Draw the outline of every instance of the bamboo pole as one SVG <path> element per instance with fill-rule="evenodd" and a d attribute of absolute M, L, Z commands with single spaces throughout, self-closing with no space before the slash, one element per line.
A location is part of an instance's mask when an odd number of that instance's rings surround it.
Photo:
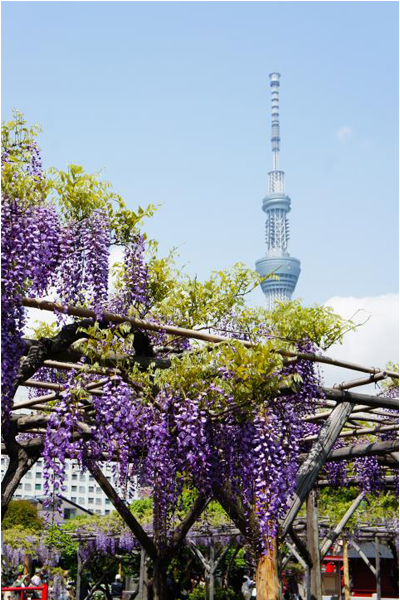
<path fill-rule="evenodd" d="M 28 387 L 43 388 L 56 390 L 56 393 L 39 397 L 19 403 L 13 406 L 13 410 L 31 407 L 43 402 L 50 402 L 57 398 L 60 392 L 65 391 L 66 387 L 63 385 L 44 382 L 40 382 L 35 380 L 27 380 L 23 385 Z M 90 391 L 91 394 L 97 395 L 101 395 L 104 393 L 100 390 L 95 389 L 100 386 L 100 387 L 117 378 L 113 376 L 98 380 L 98 381 L 91 382 L 84 387 L 85 391 Z"/>
<path fill-rule="evenodd" d="M 342 390 L 349 389 L 360 386 L 380 381 L 387 378 L 387 373 L 384 371 L 378 372 L 370 375 L 369 377 L 356 379 L 355 380 L 345 381 L 339 384 L 335 384 L 333 388 Z"/>

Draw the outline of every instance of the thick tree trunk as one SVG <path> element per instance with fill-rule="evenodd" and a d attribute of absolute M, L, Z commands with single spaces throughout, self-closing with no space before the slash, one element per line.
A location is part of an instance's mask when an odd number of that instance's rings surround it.
<path fill-rule="evenodd" d="M 167 561 L 161 558 L 157 557 L 153 563 L 153 594 L 154 600 L 167 600 L 167 581 L 166 574 L 168 563 Z"/>
<path fill-rule="evenodd" d="M 4 434 L 5 448 L 9 458 L 9 463 L 6 472 L 2 481 L 1 514 L 1 520 L 3 520 L 10 502 L 22 478 L 30 469 L 38 459 L 40 455 L 39 453 L 27 453 L 21 445 L 17 442 L 15 438 L 17 434 L 14 424 L 10 423 L 9 430 Z"/>
<path fill-rule="evenodd" d="M 257 600 L 279 600 L 280 596 L 280 590 L 278 574 L 277 547 L 276 542 L 274 541 L 268 555 L 263 556 L 258 560 L 256 575 L 256 584 Z"/>

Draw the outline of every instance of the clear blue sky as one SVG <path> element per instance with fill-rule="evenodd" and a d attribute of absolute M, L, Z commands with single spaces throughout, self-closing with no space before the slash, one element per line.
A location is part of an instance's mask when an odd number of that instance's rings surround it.
<path fill-rule="evenodd" d="M 398 2 L 2 2 L 2 119 L 9 119 L 13 106 L 24 112 L 30 122 L 43 125 L 41 143 L 46 166 L 64 167 L 69 163 L 81 164 L 89 171 L 103 170 L 103 174 L 132 207 L 154 203 L 163 205 L 147 227 L 149 235 L 159 240 L 162 252 L 179 245 L 182 264 L 203 278 L 213 269 L 226 268 L 238 260 L 252 266 L 264 253 L 264 214 L 261 209 L 271 163 L 269 139 L 270 99 L 268 72 L 281 71 L 281 164 L 286 173 L 286 189 L 292 200 L 290 253 L 302 261 L 302 271 L 295 295 L 308 304 L 323 302 L 333 295 L 364 296 L 398 291 Z"/>

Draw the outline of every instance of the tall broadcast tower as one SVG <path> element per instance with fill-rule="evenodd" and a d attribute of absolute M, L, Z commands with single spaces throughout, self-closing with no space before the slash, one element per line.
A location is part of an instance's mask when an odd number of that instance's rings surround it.
<path fill-rule="evenodd" d="M 265 279 L 261 285 L 267 300 L 267 308 L 271 311 L 276 301 L 285 301 L 290 300 L 300 274 L 300 261 L 290 256 L 287 250 L 289 237 L 289 223 L 287 215 L 290 210 L 290 197 L 285 194 L 284 181 L 284 171 L 280 170 L 280 136 L 279 113 L 279 97 L 280 73 L 271 73 L 269 77 L 272 95 L 272 131 L 271 135 L 272 157 L 272 169 L 269 173 L 269 191 L 263 201 L 262 210 L 267 214 L 266 225 L 266 239 L 267 249 L 266 256 L 256 261 L 256 270 L 262 276 L 274 273 L 274 277 Z"/>

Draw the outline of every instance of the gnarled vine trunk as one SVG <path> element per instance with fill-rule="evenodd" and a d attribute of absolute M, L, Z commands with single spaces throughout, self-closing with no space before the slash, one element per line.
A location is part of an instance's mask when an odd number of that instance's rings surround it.
<path fill-rule="evenodd" d="M 280 596 L 280 588 L 278 574 L 277 547 L 276 541 L 274 541 L 268 554 L 261 557 L 258 561 L 256 575 L 256 582 L 257 600 L 279 600 Z"/>
<path fill-rule="evenodd" d="M 3 520 L 10 502 L 21 480 L 39 458 L 40 453 L 32 452 L 27 452 L 16 440 L 16 432 L 14 423 L 10 423 L 8 431 L 3 435 L 5 444 L 5 450 L 9 457 L 9 463 L 6 472 L 2 481 L 1 510 L 1 520 Z"/>
<path fill-rule="evenodd" d="M 170 562 L 162 558 L 158 557 L 154 560 L 153 567 L 153 596 L 154 600 L 167 600 L 167 568 L 169 563 Z"/>

